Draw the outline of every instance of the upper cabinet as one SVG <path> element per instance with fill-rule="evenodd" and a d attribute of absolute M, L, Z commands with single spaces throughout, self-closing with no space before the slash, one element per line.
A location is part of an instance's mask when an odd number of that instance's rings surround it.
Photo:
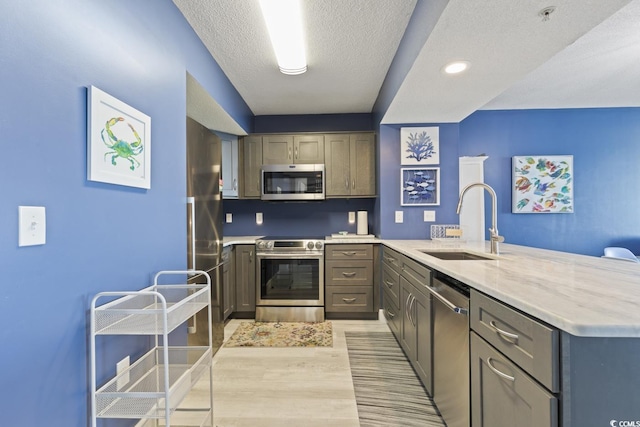
<path fill-rule="evenodd" d="M 310 134 L 308 135 L 273 135 L 263 136 L 263 164 L 321 164 L 325 162 L 324 135 Z"/>
<path fill-rule="evenodd" d="M 375 142 L 373 133 L 356 133 L 354 134 L 325 134 L 326 197 L 372 197 L 376 196 Z"/>
<path fill-rule="evenodd" d="M 241 184 L 242 191 L 241 193 L 244 198 L 260 198 L 260 178 L 263 155 L 263 151 L 262 136 L 252 136 L 250 135 L 243 138 L 242 147 L 242 164 L 243 168 L 242 175 L 243 178 Z"/>
<path fill-rule="evenodd" d="M 325 164 L 325 193 L 328 198 L 376 197 L 376 171 L 375 167 L 376 153 L 374 132 L 362 132 L 360 133 L 310 134 L 268 135 L 249 135 L 244 137 L 240 144 L 240 198 L 260 198 L 261 165 L 278 164 Z"/>
<path fill-rule="evenodd" d="M 238 142 L 237 137 L 228 138 L 222 138 L 222 171 L 223 183 L 222 194 L 224 199 L 237 199 L 239 195 L 238 158 Z"/>

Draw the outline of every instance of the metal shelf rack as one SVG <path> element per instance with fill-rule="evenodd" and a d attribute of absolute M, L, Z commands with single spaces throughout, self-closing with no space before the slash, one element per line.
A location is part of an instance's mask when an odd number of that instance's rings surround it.
<path fill-rule="evenodd" d="M 123 418 L 146 420 L 136 425 L 145 427 L 158 426 L 213 426 L 212 338 L 211 327 L 208 332 L 209 337 L 208 346 L 169 346 L 168 335 L 202 310 L 208 310 L 209 325 L 211 325 L 211 278 L 205 271 L 183 271 L 161 271 L 155 275 L 153 285 L 138 291 L 100 292 L 92 299 L 90 324 L 91 413 L 92 427 L 97 427 L 97 420 L 101 418 Z M 105 335 L 129 335 L 154 336 L 155 345 L 127 368 L 101 386 L 97 387 L 96 368 L 97 363 L 96 344 L 98 337 Z M 209 372 L 209 405 L 202 408 L 179 408 L 180 403 L 202 376 Z M 207 283 L 160 285 L 159 280 L 165 276 L 189 276 L 199 272 Z M 98 307 L 98 300 L 112 299 Z"/>

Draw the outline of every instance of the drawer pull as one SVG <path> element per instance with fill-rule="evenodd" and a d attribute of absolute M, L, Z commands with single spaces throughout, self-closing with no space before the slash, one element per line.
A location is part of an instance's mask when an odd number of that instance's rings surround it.
<path fill-rule="evenodd" d="M 516 341 L 520 338 L 517 334 L 510 333 L 499 328 L 497 326 L 493 320 L 489 322 L 489 324 L 497 333 L 506 338 Z"/>
<path fill-rule="evenodd" d="M 351 251 L 349 252 L 343 251 L 342 254 L 346 256 L 352 256 L 356 255 L 356 252 L 355 251 Z"/>
<path fill-rule="evenodd" d="M 385 313 L 389 315 L 388 316 L 392 319 L 397 315 L 393 313 L 387 309 L 386 308 Z"/>
<path fill-rule="evenodd" d="M 343 302 L 347 303 L 348 304 L 352 303 L 356 301 L 356 298 L 342 298 Z"/>
<path fill-rule="evenodd" d="M 386 284 L 388 288 L 391 288 L 395 285 L 393 284 L 395 283 L 391 282 L 385 280 L 385 286 Z"/>
<path fill-rule="evenodd" d="M 488 357 L 486 361 L 487 364 L 490 369 L 497 375 L 503 378 L 513 382 L 515 381 L 515 377 L 513 376 L 508 375 L 502 372 L 495 368 L 492 364 L 492 358 Z"/>
<path fill-rule="evenodd" d="M 354 277 L 356 274 L 356 272 L 342 272 L 342 275 L 346 277 Z"/>

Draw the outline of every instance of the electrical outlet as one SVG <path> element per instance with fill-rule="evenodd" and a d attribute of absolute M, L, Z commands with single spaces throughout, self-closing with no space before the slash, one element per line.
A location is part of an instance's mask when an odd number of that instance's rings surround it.
<path fill-rule="evenodd" d="M 423 216 L 424 222 L 435 222 L 436 220 L 436 215 L 435 211 L 429 210 L 428 210 L 423 211 L 424 218 Z"/>
<path fill-rule="evenodd" d="M 395 223 L 403 223 L 403 211 L 395 211 Z"/>
<path fill-rule="evenodd" d="M 348 215 L 348 220 L 349 224 L 354 224 L 356 221 L 356 213 L 354 212 L 349 212 Z"/>
<path fill-rule="evenodd" d="M 119 362 L 116 365 L 117 386 L 117 390 L 121 390 L 129 383 L 130 379 L 130 374 L 128 370 L 130 363 L 130 356 L 127 356 Z"/>
<path fill-rule="evenodd" d="M 260 225 L 261 224 L 263 223 L 263 214 L 261 213 L 256 213 L 256 224 Z"/>
<path fill-rule="evenodd" d="M 232 213 L 226 213 L 226 223 L 232 223 Z"/>

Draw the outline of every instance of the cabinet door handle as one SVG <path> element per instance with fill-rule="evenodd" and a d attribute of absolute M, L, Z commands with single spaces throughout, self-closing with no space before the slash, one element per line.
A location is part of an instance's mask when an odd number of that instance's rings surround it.
<path fill-rule="evenodd" d="M 415 319 L 414 312 L 416 298 L 413 296 L 412 295 L 412 300 L 410 304 L 409 309 L 411 316 L 411 321 L 413 325 L 413 326 L 417 326 Z"/>
<path fill-rule="evenodd" d="M 409 307 L 409 303 L 411 299 L 411 294 L 409 294 L 405 302 L 405 314 L 408 320 L 409 319 L 411 322 Z"/>
<path fill-rule="evenodd" d="M 352 303 L 356 301 L 356 298 L 342 298 L 343 301 L 348 304 Z"/>
<path fill-rule="evenodd" d="M 489 325 L 499 334 L 504 337 L 514 341 L 518 341 L 519 337 L 517 334 L 510 333 L 499 328 L 497 326 L 493 320 L 489 322 Z"/>
<path fill-rule="evenodd" d="M 508 375 L 500 371 L 493 366 L 491 357 L 488 357 L 486 361 L 487 364 L 490 369 L 497 375 L 503 378 L 513 382 L 515 381 L 515 377 L 513 376 Z"/>
<path fill-rule="evenodd" d="M 346 277 L 354 277 L 356 274 L 356 272 L 342 272 L 342 275 Z"/>
<path fill-rule="evenodd" d="M 236 191 L 238 187 L 237 186 L 237 180 L 238 179 L 234 178 L 233 183 L 233 190 Z"/>
<path fill-rule="evenodd" d="M 249 256 L 249 262 L 252 262 L 253 257 L 253 253 L 254 252 L 250 251 Z"/>
<path fill-rule="evenodd" d="M 385 309 L 385 313 L 388 314 L 391 319 L 392 319 L 397 315 L 393 313 L 387 309 Z"/>
<path fill-rule="evenodd" d="M 296 147 L 295 150 L 295 159 L 298 159 L 299 157 L 298 151 L 298 147 Z"/>
<path fill-rule="evenodd" d="M 292 157 L 292 150 L 290 146 L 288 149 L 288 159 L 291 159 Z"/>
<path fill-rule="evenodd" d="M 394 283 L 392 282 L 386 281 L 386 280 L 384 281 L 385 285 L 387 285 L 388 288 L 392 288 L 394 285 Z"/>
<path fill-rule="evenodd" d="M 356 252 L 354 251 L 349 252 L 343 251 L 342 254 L 346 256 L 352 256 L 356 255 Z"/>
<path fill-rule="evenodd" d="M 355 189 L 355 179 L 353 179 L 352 182 L 352 189 Z"/>

